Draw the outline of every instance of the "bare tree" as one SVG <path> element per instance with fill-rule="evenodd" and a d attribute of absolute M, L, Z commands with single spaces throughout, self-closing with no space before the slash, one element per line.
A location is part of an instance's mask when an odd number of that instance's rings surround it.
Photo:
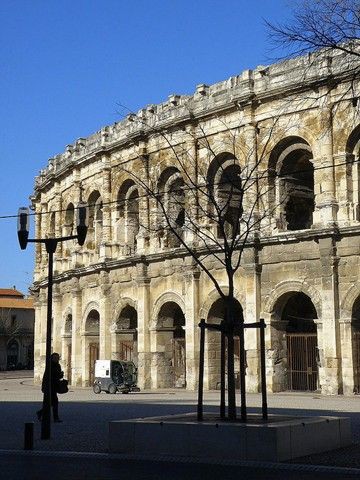
<path fill-rule="evenodd" d="M 360 57 L 360 0 L 299 0 L 292 2 L 292 14 L 290 20 L 285 23 L 277 23 L 265 22 L 269 28 L 269 35 L 275 46 L 284 49 L 284 57 L 292 57 L 318 51 L 322 52 L 338 50 L 355 57 Z"/>
<path fill-rule="evenodd" d="M 219 155 L 215 152 L 211 136 L 199 122 L 192 121 L 192 127 L 181 132 L 181 139 L 175 140 L 173 133 L 169 133 L 142 125 L 148 136 L 159 137 L 168 153 L 162 164 L 152 165 L 148 158 L 146 177 L 124 164 L 122 168 L 134 181 L 144 193 L 150 204 L 148 208 L 152 217 L 149 223 L 139 228 L 148 230 L 148 235 L 157 239 L 159 248 L 168 247 L 182 247 L 193 260 L 193 265 L 208 276 L 224 302 L 225 314 L 221 329 L 227 340 L 228 415 L 231 420 L 236 418 L 234 358 L 234 336 L 239 335 L 240 382 L 242 405 L 242 419 L 246 419 L 245 378 L 244 319 L 242 309 L 235 296 L 235 276 L 241 265 L 243 253 L 246 248 L 259 248 L 259 228 L 269 224 L 280 204 L 288 204 L 293 190 L 289 181 L 287 191 L 275 202 L 274 188 L 276 183 L 269 180 L 269 172 L 263 159 L 269 155 L 269 143 L 277 123 L 277 118 L 258 136 L 254 125 L 247 134 L 237 128 L 231 128 L 219 118 L 216 119 L 222 127 L 223 154 Z M 227 288 L 222 287 L 210 265 L 214 262 L 223 268 L 227 277 Z M 133 114 L 132 121 L 142 123 L 142 119 Z M 199 150 L 203 152 L 201 162 L 196 157 Z M 300 172 L 287 172 L 286 176 L 293 176 Z M 257 136 L 262 140 L 256 143 Z"/>

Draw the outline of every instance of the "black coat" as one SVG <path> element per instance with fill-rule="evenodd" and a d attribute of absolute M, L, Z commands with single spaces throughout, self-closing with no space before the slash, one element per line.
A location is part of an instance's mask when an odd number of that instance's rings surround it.
<path fill-rule="evenodd" d="M 51 394 L 53 395 L 57 393 L 58 387 L 59 382 L 63 375 L 60 364 L 57 362 L 51 362 Z M 42 382 L 42 387 L 41 389 L 44 394 L 45 389 L 48 384 L 48 379 L 49 375 L 46 369 L 45 371 Z"/>

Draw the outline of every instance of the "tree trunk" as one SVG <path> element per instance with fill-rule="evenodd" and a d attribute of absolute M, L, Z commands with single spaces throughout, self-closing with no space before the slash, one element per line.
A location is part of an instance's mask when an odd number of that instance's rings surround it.
<path fill-rule="evenodd" d="M 228 386 L 228 414 L 229 420 L 236 420 L 236 396 L 235 385 L 234 362 L 234 327 L 235 321 L 234 314 L 235 316 L 234 302 L 234 298 L 229 296 L 226 301 L 225 316 L 226 331 L 227 341 L 227 360 L 228 380 L 227 378 Z"/>

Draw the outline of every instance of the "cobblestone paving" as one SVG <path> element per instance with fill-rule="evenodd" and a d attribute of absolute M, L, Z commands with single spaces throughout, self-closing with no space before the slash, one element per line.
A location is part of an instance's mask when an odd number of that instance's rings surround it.
<path fill-rule="evenodd" d="M 126 395 L 107 395 L 103 393 L 96 396 L 90 388 L 71 389 L 68 394 L 60 396 L 60 415 L 65 422 L 52 425 L 52 439 L 44 441 L 40 441 L 40 425 L 35 416 L 35 412 L 41 405 L 42 395 L 38 386 L 34 386 L 31 378 L 8 378 L 0 375 L 0 398 L 2 415 L 0 417 L 0 449 L 23 449 L 24 422 L 35 421 L 34 449 L 39 450 L 96 452 L 107 452 L 108 424 L 110 420 L 194 412 L 196 404 L 196 393 L 178 390 L 148 391 Z M 330 453 L 318 454 L 298 459 L 293 463 L 302 463 L 360 468 L 360 416 L 359 411 L 360 397 L 344 397 L 340 396 L 328 397 L 311 394 L 295 394 L 286 393 L 268 395 L 269 413 L 288 415 L 338 415 L 351 417 L 354 445 Z M 219 399 L 219 392 L 205 392 L 206 411 L 216 411 Z M 247 399 L 250 412 L 259 411 L 261 404 L 261 396 L 256 394 L 248 394 Z"/>

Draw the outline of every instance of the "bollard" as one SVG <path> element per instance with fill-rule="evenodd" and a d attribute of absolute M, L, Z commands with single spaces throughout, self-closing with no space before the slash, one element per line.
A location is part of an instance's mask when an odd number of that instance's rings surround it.
<path fill-rule="evenodd" d="M 30 423 L 25 423 L 24 434 L 24 450 L 32 450 L 33 448 L 33 438 L 34 426 L 34 422 L 28 422 Z"/>

